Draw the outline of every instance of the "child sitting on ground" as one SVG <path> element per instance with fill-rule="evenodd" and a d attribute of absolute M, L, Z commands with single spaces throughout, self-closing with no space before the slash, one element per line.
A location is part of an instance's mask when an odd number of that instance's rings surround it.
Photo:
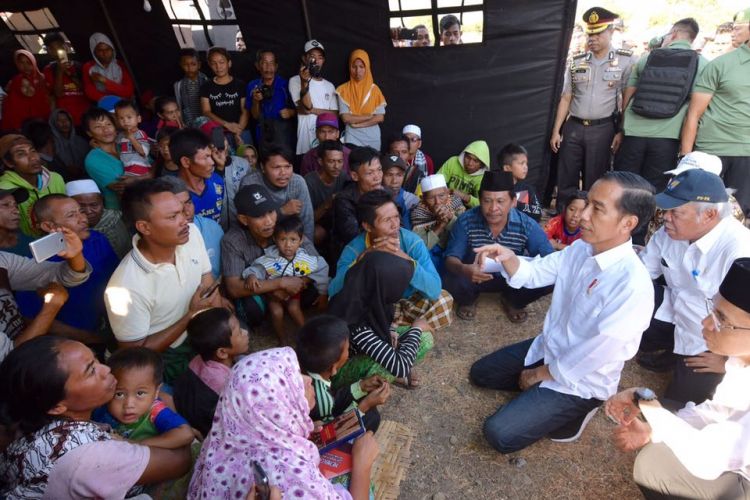
<path fill-rule="evenodd" d="M 174 399 L 177 410 L 196 429 L 205 437 L 210 430 L 216 406 L 224 387 L 230 376 L 231 368 L 237 356 L 247 353 L 249 348 L 249 338 L 247 330 L 241 328 L 237 317 L 225 308 L 216 307 L 203 310 L 194 315 L 187 326 L 187 342 L 197 354 L 189 363 L 189 369 L 178 378 L 174 385 Z"/>
<path fill-rule="evenodd" d="M 149 156 L 152 140 L 138 126 L 141 122 L 141 116 L 132 101 L 126 100 L 120 100 L 114 107 L 115 117 L 119 130 L 116 140 L 116 145 L 120 160 L 124 166 L 124 174 L 134 176 L 153 177 Z"/>
<path fill-rule="evenodd" d="M 526 149 L 522 146 L 514 143 L 510 143 L 503 147 L 498 154 L 498 163 L 502 166 L 503 170 L 512 174 L 514 183 L 514 188 L 517 203 L 516 208 L 538 222 L 541 220 L 542 212 L 542 206 L 535 189 L 532 185 L 525 182 L 528 172 L 528 154 Z"/>
<path fill-rule="evenodd" d="M 132 441 L 136 441 L 141 444 L 163 448 L 174 449 L 189 445 L 195 437 L 192 429 L 185 419 L 173 411 L 163 402 L 157 398 L 162 382 L 163 362 L 159 354 L 145 347 L 137 347 L 120 350 L 109 358 L 108 365 L 117 381 L 114 397 L 106 407 L 101 407 L 94 411 L 92 417 L 95 421 L 111 425 L 114 432 Z"/>
<path fill-rule="evenodd" d="M 331 378 L 349 359 L 349 330 L 345 321 L 330 315 L 322 315 L 308 321 L 299 331 L 296 350 L 299 363 L 303 372 L 311 377 L 314 390 L 316 403 L 310 414 L 311 420 L 326 423 L 356 407 L 361 411 L 366 429 L 374 432 L 379 428 L 380 416 L 376 406 L 384 404 L 390 396 L 390 384 L 377 374 L 355 382 L 350 386 L 341 388 L 335 391 L 331 389 Z"/>
<path fill-rule="evenodd" d="M 563 203 L 561 213 L 549 220 L 545 228 L 545 232 L 552 246 L 557 250 L 561 250 L 568 246 L 581 237 L 580 219 L 587 203 L 587 191 L 576 191 Z"/>
<path fill-rule="evenodd" d="M 301 245 L 303 237 L 304 227 L 299 216 L 290 216 L 276 224 L 273 237 L 275 244 L 265 249 L 265 254 L 254 261 L 252 265 L 243 271 L 242 276 L 245 280 L 245 288 L 249 290 L 257 290 L 261 280 L 276 279 L 287 277 L 306 277 L 312 279 L 320 296 L 317 303 L 321 310 L 327 306 L 328 274 L 328 265 L 322 257 L 310 255 Z M 300 302 L 300 294 L 288 297 L 281 290 L 266 295 L 273 327 L 282 345 L 289 345 L 290 339 L 284 329 L 284 315 L 285 309 L 296 325 L 301 327 L 305 321 Z"/>

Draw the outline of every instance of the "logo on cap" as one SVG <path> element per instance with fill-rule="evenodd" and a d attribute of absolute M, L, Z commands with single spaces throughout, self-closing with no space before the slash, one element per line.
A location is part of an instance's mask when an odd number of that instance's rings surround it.
<path fill-rule="evenodd" d="M 667 190 L 670 191 L 675 189 L 681 182 L 681 181 L 675 178 L 675 179 L 672 180 L 667 187 Z"/>
<path fill-rule="evenodd" d="M 253 193 L 253 197 L 256 201 L 257 202 L 256 204 L 262 203 L 262 202 L 266 201 L 262 194 L 258 192 L 254 192 L 256 193 Z"/>
<path fill-rule="evenodd" d="M 597 12 L 593 10 L 589 16 L 588 21 L 590 24 L 594 24 L 598 22 L 600 18 Z"/>
<path fill-rule="evenodd" d="M 399 157 L 394 155 L 393 155 L 389 157 L 392 162 L 393 162 L 397 161 Z"/>
<path fill-rule="evenodd" d="M 313 47 L 317 47 L 319 46 L 319 42 L 317 40 L 313 40 L 312 42 L 311 40 L 311 46 Z"/>

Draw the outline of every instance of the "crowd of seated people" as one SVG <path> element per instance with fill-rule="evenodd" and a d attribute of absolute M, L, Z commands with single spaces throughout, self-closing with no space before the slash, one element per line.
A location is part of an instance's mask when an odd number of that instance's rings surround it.
<path fill-rule="evenodd" d="M 185 76 L 173 85 L 174 95 L 154 99 L 154 138 L 146 130 L 145 111 L 133 98 L 133 80 L 104 33 L 90 36 L 92 60 L 82 66 L 68 59 L 61 35 L 51 32 L 44 41 L 58 59 L 40 72 L 32 54 L 20 50 L 13 56 L 20 74 L 11 81 L 3 112 L 0 163 L 0 496 L 11 498 L 120 498 L 125 497 L 254 498 L 253 465 L 266 470 L 273 497 L 368 499 L 382 404 L 387 404 L 394 385 L 416 390 L 428 375 L 417 367 L 457 316 L 465 326 L 475 322 L 478 297 L 485 292 L 513 325 L 528 321 L 527 305 L 551 296 L 542 331 L 476 360 L 467 376 L 475 386 L 518 393 L 484 422 L 484 437 L 500 453 L 514 453 L 545 437 L 560 442 L 576 441 L 600 406 L 618 423 L 614 441 L 623 451 L 645 447 L 636 460 L 635 479 L 648 498 L 687 496 L 690 490 L 721 498 L 750 487 L 746 447 L 750 402 L 739 394 L 748 378 L 750 313 L 746 283 L 750 275 L 750 232 L 722 175 L 723 156 L 688 150 L 677 166 L 665 165 L 661 189 L 632 171 L 607 171 L 585 190 L 559 194 L 558 215 L 548 219 L 533 184 L 527 182 L 529 151 L 511 139 L 493 156 L 485 139 L 462 138 L 468 145 L 437 165 L 423 148 L 422 129 L 416 124 L 399 124 L 400 134 L 380 143 L 386 100 L 375 83 L 367 52 L 357 48 L 349 57 L 350 80 L 337 87 L 322 76 L 326 48 L 317 39 L 305 43 L 299 73 L 287 81 L 279 75 L 276 54 L 262 49 L 255 59 L 259 77 L 248 84 L 233 75 L 230 52 L 215 46 L 206 55 L 212 78 L 202 73 L 199 53 L 184 49 L 178 62 Z M 348 481 L 332 484 L 320 473 L 318 449 L 309 438 L 315 427 L 357 408 L 368 432 L 354 442 Z M 673 374 L 662 400 L 646 387 L 618 392 L 623 365 L 633 358 L 646 369 Z M 60 242 L 50 258 L 34 260 L 29 244 L 44 237 Z M 251 336 L 270 331 L 280 347 L 250 353 Z M 445 16 L 442 44 L 461 43 L 458 19 Z M 720 58 L 703 71 L 720 72 L 728 63 Z M 633 245 L 635 238 L 648 232 L 646 245 Z"/>

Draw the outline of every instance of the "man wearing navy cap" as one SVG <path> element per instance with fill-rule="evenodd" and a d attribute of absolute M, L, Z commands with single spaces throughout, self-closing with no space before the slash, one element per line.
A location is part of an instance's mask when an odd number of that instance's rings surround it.
<path fill-rule="evenodd" d="M 617 447 L 625 451 L 641 449 L 634 463 L 634 479 L 646 499 L 679 498 L 747 498 L 750 490 L 750 455 L 746 452 L 750 446 L 750 400 L 746 389 L 750 386 L 750 295 L 746 292 L 750 278 L 750 259 L 743 258 L 734 261 L 715 295 L 705 301 L 702 324 L 702 336 L 710 350 L 725 357 L 726 374 L 712 399 L 696 405 L 689 404 L 674 414 L 663 408 L 652 391 L 646 388 L 631 388 L 617 394 L 606 403 L 605 412 L 619 425 L 614 431 L 614 441 Z M 637 418 L 641 413 L 646 421 Z"/>
<path fill-rule="evenodd" d="M 666 286 L 656 286 L 656 310 L 648 330 L 644 333 L 638 362 L 646 368 L 656 371 L 673 371 L 673 377 L 665 393 L 665 397 L 683 404 L 689 401 L 699 403 L 713 395 L 715 387 L 723 379 L 725 357 L 709 351 L 701 334 L 701 321 L 705 316 L 705 301 L 715 294 L 728 269 L 737 258 L 750 256 L 750 231 L 734 218 L 724 184 L 717 175 L 698 168 L 685 171 L 674 177 L 663 192 L 656 196 L 657 206 L 665 211 L 664 226 L 655 233 L 640 256 L 653 280 L 663 277 Z"/>
<path fill-rule="evenodd" d="M 614 142 L 616 127 L 616 119 L 619 114 L 618 100 L 629 77 L 632 65 L 636 62 L 631 51 L 612 48 L 611 41 L 614 21 L 619 15 L 599 7 L 594 7 L 584 12 L 585 31 L 588 36 L 588 51 L 573 57 L 564 75 L 564 85 L 550 141 L 552 151 L 559 152 L 558 173 L 558 196 L 563 195 L 579 188 L 579 175 L 583 173 L 583 189 L 589 190 L 592 185 L 608 169 L 612 149 L 616 149 Z"/>

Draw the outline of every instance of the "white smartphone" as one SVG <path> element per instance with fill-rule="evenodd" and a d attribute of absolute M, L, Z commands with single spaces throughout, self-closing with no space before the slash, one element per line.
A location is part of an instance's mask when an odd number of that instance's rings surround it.
<path fill-rule="evenodd" d="M 66 250 L 66 246 L 63 234 L 59 232 L 53 232 L 28 244 L 37 263 L 40 263 L 61 252 Z"/>

